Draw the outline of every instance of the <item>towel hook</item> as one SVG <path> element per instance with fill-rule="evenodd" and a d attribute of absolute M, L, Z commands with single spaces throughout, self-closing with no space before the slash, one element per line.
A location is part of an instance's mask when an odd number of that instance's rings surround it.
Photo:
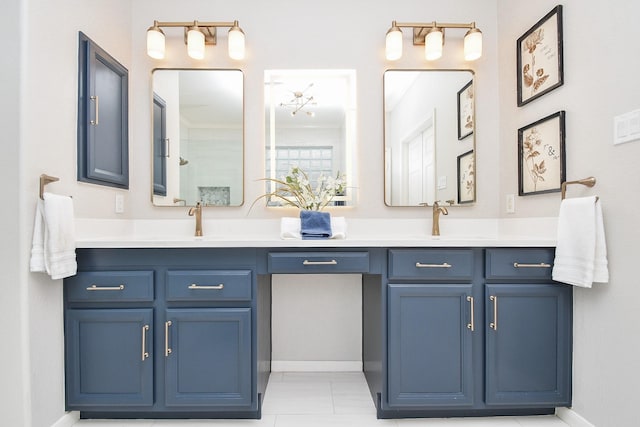
<path fill-rule="evenodd" d="M 45 186 L 50 183 L 54 182 L 59 181 L 59 178 L 57 177 L 50 176 L 45 174 L 41 174 L 39 180 L 40 183 L 39 188 L 39 195 L 40 199 L 43 199 L 44 189 Z"/>
<path fill-rule="evenodd" d="M 566 186 L 568 185 L 575 184 L 579 184 L 584 185 L 588 187 L 593 187 L 596 183 L 596 178 L 592 176 L 587 178 L 579 180 L 571 181 L 566 181 L 561 184 L 561 198 L 564 200 L 566 197 Z"/>

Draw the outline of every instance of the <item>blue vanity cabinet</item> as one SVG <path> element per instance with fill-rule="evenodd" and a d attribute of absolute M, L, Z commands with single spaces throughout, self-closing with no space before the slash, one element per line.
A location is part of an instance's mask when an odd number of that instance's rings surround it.
<path fill-rule="evenodd" d="M 154 380 L 153 371 L 154 367 L 153 356 L 154 319 L 152 306 L 153 298 L 153 271 L 95 271 L 83 272 L 65 280 L 65 298 L 67 305 L 65 312 L 65 344 L 66 402 L 67 410 L 80 410 L 90 407 L 106 406 L 137 407 L 151 407 L 153 403 Z"/>
<path fill-rule="evenodd" d="M 388 333 L 389 337 L 388 366 L 388 402 L 391 407 L 414 408 L 438 408 L 456 406 L 470 406 L 473 402 L 473 384 L 471 312 L 469 299 L 472 295 L 472 284 L 397 284 L 388 285 Z"/>
<path fill-rule="evenodd" d="M 169 270 L 166 274 L 166 294 L 167 306 L 165 322 L 165 346 L 164 350 L 165 370 L 165 403 L 168 408 L 195 407 L 222 407 L 226 409 L 237 407 L 250 407 L 252 403 L 252 337 L 251 330 L 252 310 L 249 305 L 252 299 L 252 272 L 248 270 Z M 186 305 L 192 306 L 188 308 L 173 308 Z"/>
<path fill-rule="evenodd" d="M 81 417 L 90 418 L 260 418 L 261 400 L 270 373 L 270 281 L 256 273 L 256 249 L 165 248 L 161 249 L 79 249 L 77 253 L 79 272 L 76 276 L 65 279 L 65 324 L 66 410 L 81 410 Z"/>
<path fill-rule="evenodd" d="M 473 333 L 475 328 L 473 286 L 474 262 L 476 255 L 471 249 L 391 249 L 389 253 L 389 283 L 387 287 L 388 356 L 387 365 L 387 402 L 391 409 L 465 408 L 474 404 Z"/>
<path fill-rule="evenodd" d="M 487 280 L 485 287 L 486 382 L 485 390 L 487 406 L 554 407 L 571 405 L 572 357 L 572 287 L 551 281 L 554 253 L 552 249 L 488 249 L 486 258 Z"/>
<path fill-rule="evenodd" d="M 571 405 L 572 289 L 551 279 L 554 255 L 554 248 L 482 248 L 460 249 L 390 249 L 388 273 L 386 279 L 386 354 L 386 380 L 377 402 L 379 418 L 552 414 L 557 407 Z"/>
<path fill-rule="evenodd" d="M 128 70 L 84 34 L 79 32 L 79 83 L 78 87 L 77 174 L 80 181 L 126 189 L 129 185 L 128 148 Z"/>

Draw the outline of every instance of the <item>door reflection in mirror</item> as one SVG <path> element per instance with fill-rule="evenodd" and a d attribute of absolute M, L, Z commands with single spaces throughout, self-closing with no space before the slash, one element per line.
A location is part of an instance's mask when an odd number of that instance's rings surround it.
<path fill-rule="evenodd" d="M 458 126 L 459 109 L 458 102 L 458 92 L 473 80 L 473 72 L 468 70 L 387 70 L 384 75 L 384 138 L 385 204 L 389 206 L 418 206 L 425 203 L 432 205 L 434 201 L 459 204 L 458 185 L 469 185 L 460 181 L 458 171 L 458 156 L 475 149 L 475 133 L 470 133 L 459 139 Z M 468 119 L 475 121 L 475 116 Z"/>

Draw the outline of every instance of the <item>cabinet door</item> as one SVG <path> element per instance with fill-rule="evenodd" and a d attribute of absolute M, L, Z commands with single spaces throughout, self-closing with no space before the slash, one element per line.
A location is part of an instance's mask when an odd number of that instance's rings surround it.
<path fill-rule="evenodd" d="M 128 171 L 128 70 L 81 32 L 80 34 L 79 63 L 78 137 L 78 180 L 88 182 L 128 189 L 129 178 Z"/>
<path fill-rule="evenodd" d="M 389 284 L 388 337 L 388 401 L 390 407 L 420 407 L 469 406 L 473 404 L 472 349 L 472 298 L 472 285 L 455 284 L 439 285 L 403 285 Z"/>
<path fill-rule="evenodd" d="M 90 407 L 119 406 L 131 406 L 144 407 L 153 405 L 153 367 L 151 351 L 153 347 L 152 316 L 152 309 L 68 309 L 66 313 L 65 324 L 66 380 L 67 410 L 86 409 Z"/>
<path fill-rule="evenodd" d="M 555 284 L 486 284 L 486 405 L 555 406 L 565 406 L 571 403 L 571 348 L 572 344 L 571 295 L 571 287 Z"/>
<path fill-rule="evenodd" d="M 165 351 L 165 403 L 167 407 L 196 407 L 218 406 L 225 407 L 250 406 L 252 402 L 251 387 L 252 376 L 251 327 L 251 308 L 203 308 L 201 309 L 168 309 L 165 327 L 166 334 Z"/>

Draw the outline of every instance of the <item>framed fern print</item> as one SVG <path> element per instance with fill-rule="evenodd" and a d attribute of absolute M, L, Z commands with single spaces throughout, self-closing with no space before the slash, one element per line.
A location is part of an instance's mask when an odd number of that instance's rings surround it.
<path fill-rule="evenodd" d="M 523 196 L 560 191 L 562 182 L 566 180 L 565 135 L 565 111 L 559 111 L 526 126 L 518 130 L 518 163 L 519 195 Z"/>
<path fill-rule="evenodd" d="M 475 160 L 474 151 L 471 150 L 463 154 L 457 156 L 457 172 L 458 176 L 457 191 L 458 203 L 461 204 L 475 202 Z"/>
<path fill-rule="evenodd" d="M 564 81 L 563 62 L 562 15 L 562 5 L 558 5 L 540 20 L 517 40 L 517 105 L 522 106 L 536 99 L 562 85 Z"/>

